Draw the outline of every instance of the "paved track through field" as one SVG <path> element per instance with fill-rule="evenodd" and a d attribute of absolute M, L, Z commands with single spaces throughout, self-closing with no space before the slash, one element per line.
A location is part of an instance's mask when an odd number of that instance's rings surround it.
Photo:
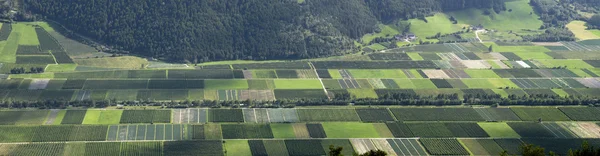
<path fill-rule="evenodd" d="M 549 124 L 551 123 L 542 123 L 543 126 L 558 138 L 569 138 L 566 134 L 562 134 L 564 133 L 560 131 L 560 127 L 558 127 L 555 125 Z"/>
<path fill-rule="evenodd" d="M 181 116 L 180 118 L 181 111 L 178 109 L 176 109 L 172 111 L 173 115 L 173 119 L 172 122 L 175 123 L 181 123 Z"/>
<path fill-rule="evenodd" d="M 325 95 L 329 98 L 327 99 L 331 99 L 331 98 L 325 86 L 324 85 L 323 81 L 322 83 L 322 79 L 319 75 L 316 68 L 314 66 L 311 62 L 308 62 L 309 66 L 312 68 L 316 75 L 325 93 Z"/>
<path fill-rule="evenodd" d="M 455 47 L 451 45 L 453 44 L 448 43 L 444 43 L 444 46 L 453 50 L 450 52 L 462 52 L 460 50 L 455 48 Z"/>
<path fill-rule="evenodd" d="M 53 124 L 56 118 L 58 113 L 61 110 L 56 109 L 52 109 L 51 111 L 50 109 L 50 112 L 45 123 L 46 125 L 50 125 Z"/>
<path fill-rule="evenodd" d="M 419 144 L 416 140 L 417 139 L 387 139 L 387 140 L 392 147 L 398 156 L 399 155 L 428 155 L 425 151 Z"/>
<path fill-rule="evenodd" d="M 479 36 L 479 34 L 478 36 L 479 32 L 485 32 L 485 30 L 478 30 L 476 31 L 475 32 L 476 38 L 478 39 L 480 43 L 484 43 L 483 42 Z"/>
<path fill-rule="evenodd" d="M 454 46 L 461 50 L 461 52 L 470 52 L 468 49 L 467 50 L 465 46 L 464 48 L 461 44 L 457 43 L 453 43 Z"/>
<path fill-rule="evenodd" d="M 415 78 L 415 76 L 408 70 L 402 70 L 405 75 L 409 78 Z"/>
<path fill-rule="evenodd" d="M 486 108 L 474 108 L 474 109 L 478 114 L 486 119 L 486 121 L 494 121 L 494 119 L 493 119 L 491 114 L 486 110 L 484 109 Z"/>

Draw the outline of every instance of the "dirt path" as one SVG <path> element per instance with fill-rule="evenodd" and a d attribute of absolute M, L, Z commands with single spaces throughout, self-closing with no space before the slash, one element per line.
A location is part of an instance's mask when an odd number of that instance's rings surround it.
<path fill-rule="evenodd" d="M 331 98 L 325 86 L 324 87 L 324 83 L 322 81 L 322 77 L 321 79 L 317 71 L 317 70 L 311 62 L 308 62 L 311 67 L 314 71 L 323 89 L 325 93 L 328 98 L 328 99 L 332 99 Z"/>
<path fill-rule="evenodd" d="M 477 30 L 476 32 L 475 30 L 476 37 L 479 41 L 480 43 L 484 43 L 483 42 L 480 38 L 478 34 L 480 33 L 478 32 L 485 32 L 485 30 Z"/>
<path fill-rule="evenodd" d="M 46 125 L 50 125 L 53 124 L 58 114 L 59 111 L 61 111 L 57 109 L 53 109 L 49 112 L 51 113 L 49 114 L 47 119 L 45 123 Z"/>

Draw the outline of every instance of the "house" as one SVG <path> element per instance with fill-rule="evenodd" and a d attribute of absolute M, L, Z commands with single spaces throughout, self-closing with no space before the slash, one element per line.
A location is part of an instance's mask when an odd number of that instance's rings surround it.
<path fill-rule="evenodd" d="M 406 33 L 404 34 L 400 34 L 395 36 L 396 39 L 399 40 L 414 40 L 418 37 L 415 34 L 411 33 Z"/>
<path fill-rule="evenodd" d="M 481 25 L 472 25 L 470 26 L 472 30 L 477 30 L 475 31 L 480 30 L 484 30 L 484 27 Z"/>
<path fill-rule="evenodd" d="M 403 40 L 403 35 L 399 34 L 397 35 L 395 35 L 395 39 L 398 40 Z"/>
<path fill-rule="evenodd" d="M 409 40 L 413 40 L 417 38 L 415 34 L 411 33 L 406 34 L 406 37 L 405 38 Z"/>

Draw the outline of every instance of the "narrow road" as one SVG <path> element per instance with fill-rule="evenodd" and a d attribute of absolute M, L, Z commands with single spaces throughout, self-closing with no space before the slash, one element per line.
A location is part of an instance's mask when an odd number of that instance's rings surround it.
<path fill-rule="evenodd" d="M 314 66 L 311 62 L 308 62 L 309 66 L 313 69 L 318 79 L 321 84 L 324 91 L 329 100 L 331 100 L 331 99 L 330 95 L 329 95 L 327 90 L 322 81 L 322 80 L 319 75 L 316 68 Z"/>
<path fill-rule="evenodd" d="M 480 43 L 484 43 L 483 42 L 480 38 L 478 34 L 480 32 L 485 32 L 485 30 L 477 30 L 476 32 L 475 30 L 476 37 L 479 41 Z"/>

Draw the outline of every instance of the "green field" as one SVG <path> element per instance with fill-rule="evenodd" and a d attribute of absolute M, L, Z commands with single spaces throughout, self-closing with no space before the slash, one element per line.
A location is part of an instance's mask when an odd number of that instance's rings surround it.
<path fill-rule="evenodd" d="M 542 25 L 542 21 L 539 20 L 539 15 L 529 13 L 534 12 L 533 8 L 528 4 L 530 2 L 527 0 L 514 0 L 512 1 L 506 1 L 506 9 L 512 9 L 512 12 L 504 11 L 498 14 L 493 11 L 492 10 L 490 15 L 484 15 L 482 10 L 478 9 L 467 9 L 459 11 L 455 11 L 447 13 L 447 14 L 456 18 L 459 24 L 476 25 L 481 24 L 487 29 L 493 29 L 503 31 L 507 31 L 511 30 L 516 31 L 520 31 L 524 29 L 537 30 Z"/>
<path fill-rule="evenodd" d="M 205 89 L 246 89 L 250 86 L 248 86 L 248 81 L 246 80 L 205 80 Z"/>
<path fill-rule="evenodd" d="M 422 144 L 429 154 L 435 153 L 442 154 L 463 154 L 459 148 L 465 148 L 470 154 L 481 154 L 487 152 L 496 153 L 509 148 L 501 141 L 495 144 L 493 139 L 514 139 L 533 140 L 565 134 L 566 138 L 577 137 L 569 131 L 579 134 L 590 130 L 567 127 L 562 123 L 548 122 L 538 123 L 514 121 L 506 122 L 468 122 L 475 114 L 469 113 L 470 108 L 448 108 L 389 108 L 398 116 L 409 116 L 422 119 L 416 120 L 407 117 L 399 118 L 413 120 L 406 123 L 399 121 L 394 122 L 364 123 L 347 114 L 355 114 L 355 109 L 329 109 L 305 108 L 297 110 L 300 118 L 313 117 L 312 122 L 302 118 L 299 122 L 311 122 L 307 124 L 301 123 L 274 123 L 268 124 L 242 123 L 240 119 L 235 123 L 186 124 L 182 125 L 160 124 L 139 124 L 165 121 L 172 116 L 170 110 L 117 110 L 109 109 L 71 110 L 61 111 L 56 119 L 65 118 L 58 123 L 71 125 L 40 126 L 48 111 L 1 111 L 0 116 L 5 120 L 16 120 L 27 125 L 1 125 L 0 143 L 33 141 L 42 144 L 53 142 L 61 143 L 65 141 L 88 141 L 87 143 L 104 143 L 105 139 L 123 137 L 139 141 L 133 142 L 123 142 L 115 147 L 94 147 L 104 149 L 106 153 L 118 151 L 130 154 L 141 153 L 149 154 L 175 151 L 174 147 L 161 146 L 158 141 L 140 141 L 148 138 L 161 137 L 164 133 L 174 137 L 175 141 L 168 141 L 169 146 L 176 146 L 188 147 L 188 141 L 212 140 L 222 146 L 201 143 L 197 148 L 216 148 L 214 152 L 239 155 L 257 155 L 261 151 L 275 155 L 286 155 L 299 152 L 298 148 L 309 144 L 297 144 L 291 140 L 309 141 L 301 138 L 311 137 L 312 145 L 318 145 L 320 150 L 331 144 L 349 149 L 362 146 L 381 146 L 382 141 L 373 138 L 418 137 L 429 142 Z M 241 109 L 209 109 L 210 122 L 222 122 L 226 120 L 243 118 Z M 584 117 L 593 115 L 599 110 L 591 107 L 560 107 L 562 111 L 569 112 L 571 118 L 586 118 L 597 121 L 597 118 Z M 546 112 L 554 108 L 532 107 L 514 107 L 515 112 L 535 113 Z M 434 118 L 461 118 L 450 122 L 430 122 L 431 114 L 435 114 Z M 495 110 L 506 115 L 512 109 L 504 108 L 487 108 L 490 113 Z M 77 153 L 72 145 L 68 145 L 64 150 L 70 153 Z M 458 146 L 454 141 L 443 140 L 460 137 Z M 114 116 L 122 116 L 119 122 L 115 122 Z M 585 112 L 578 117 L 572 112 Z M 572 122 L 575 126 L 584 122 Z M 117 127 L 125 128 L 125 131 L 119 131 Z M 394 145 L 389 139 L 385 139 L 390 145 Z M 126 125 L 116 125 L 120 123 L 133 123 Z M 10 119 L 6 116 L 21 116 Z M 446 116 L 450 113 L 461 115 Z M 561 149 L 558 147 L 550 147 L 550 149 Z M 362 108 L 360 110 L 378 110 Z M 97 124 L 95 125 L 78 125 L 80 124 Z M 156 129 L 159 125 L 164 129 Z M 353 140 L 350 144 L 346 139 Z M 158 130 L 163 133 L 154 133 Z M 449 143 L 453 145 L 442 146 Z M 403 147 L 397 147 L 404 151 Z M 328 138 L 323 140 L 318 138 Z"/>
<path fill-rule="evenodd" d="M 317 80 L 274 80 L 276 90 L 277 89 L 322 89 L 321 83 Z"/>
<path fill-rule="evenodd" d="M 596 29 L 591 29 L 593 30 L 587 30 L 597 36 L 600 36 L 600 30 Z"/>
<path fill-rule="evenodd" d="M 353 78 L 361 79 L 364 78 L 407 78 L 405 74 L 400 70 L 347 70 L 352 74 Z"/>
<path fill-rule="evenodd" d="M 527 121 L 537 121 L 538 119 L 550 121 L 568 121 L 570 120 L 566 115 L 556 108 L 536 108 L 518 107 L 514 107 L 512 108 L 511 108 L 522 120 Z"/>
<path fill-rule="evenodd" d="M 412 84 L 417 88 L 422 89 L 436 89 L 437 87 L 428 79 L 411 79 Z M 400 84 L 398 85 L 401 86 L 402 89 L 402 84 Z"/>
<path fill-rule="evenodd" d="M 509 126 L 505 123 L 486 123 L 481 122 L 477 124 L 491 137 L 498 138 L 519 138 L 520 136 Z"/>
<path fill-rule="evenodd" d="M 115 99 L 120 101 L 131 100 L 137 100 L 137 98 L 138 90 L 109 90 L 106 94 L 106 99 Z"/>
<path fill-rule="evenodd" d="M 405 53 L 413 60 L 423 60 L 423 58 L 418 54 L 420 53 L 411 52 L 407 52 L 409 53 Z"/>
<path fill-rule="evenodd" d="M 244 156 L 252 156 L 252 153 L 249 145 L 247 140 L 229 140 L 225 141 L 224 145 L 226 152 L 227 155 Z"/>
<path fill-rule="evenodd" d="M 558 67 L 564 67 L 573 69 L 588 68 L 595 68 L 582 60 L 536 60 L 536 62 L 538 62 L 549 68 Z"/>
<path fill-rule="evenodd" d="M 340 122 L 324 122 L 326 123 L 322 123 L 324 129 L 326 133 L 328 138 L 380 138 L 379 134 L 373 124 L 369 123 L 362 123 Z"/>
<path fill-rule="evenodd" d="M 508 79 L 463 79 L 462 82 L 466 84 L 469 88 L 487 88 L 492 89 L 507 88 L 505 87 L 512 88 L 517 88 L 519 87 Z"/>
<path fill-rule="evenodd" d="M 329 69 L 328 71 L 331 77 L 331 78 L 335 79 L 339 79 L 342 78 L 342 77 L 339 71 L 334 69 Z"/>
<path fill-rule="evenodd" d="M 49 64 L 46 68 L 45 72 L 70 72 L 75 71 L 75 70 L 77 66 L 76 64 Z"/>
<path fill-rule="evenodd" d="M 399 87 L 403 89 L 412 89 L 416 88 L 416 87 L 410 79 L 394 79 L 394 80 Z"/>
<path fill-rule="evenodd" d="M 380 44 L 377 43 L 373 44 L 369 46 L 366 47 L 369 48 L 373 50 L 378 51 L 386 49 L 386 47 Z"/>
<path fill-rule="evenodd" d="M 21 29 L 17 29 L 20 27 L 15 27 L 17 28 L 14 28 L 9 36 L 7 41 L 2 41 L 0 42 L 0 46 L 2 49 L 0 52 L 0 62 L 5 63 L 15 63 L 16 61 L 16 54 L 18 47 L 19 41 L 22 35 L 21 33 Z"/>
<path fill-rule="evenodd" d="M 271 124 L 270 126 L 273 133 L 274 138 L 294 138 L 296 137 L 294 131 L 293 126 L 290 124 Z"/>
<path fill-rule="evenodd" d="M 18 24 L 13 24 L 13 30 L 16 29 L 21 29 L 21 36 L 19 41 L 19 45 L 38 45 L 40 44 L 38 38 L 37 39 L 37 34 L 34 27 L 30 25 Z"/>
<path fill-rule="evenodd" d="M 464 25 L 459 25 L 451 24 L 453 23 L 449 20 L 449 16 L 446 15 L 442 13 L 438 13 L 433 16 L 429 17 L 426 17 L 427 21 L 427 22 L 417 19 L 412 19 L 408 21 L 411 25 L 411 27 L 410 31 L 416 35 L 416 36 L 424 41 L 428 41 L 425 37 L 435 36 L 437 33 L 445 34 L 452 33 L 459 31 L 461 31 Z M 434 41 L 436 40 L 431 40 Z"/>
<path fill-rule="evenodd" d="M 315 121 L 359 121 L 360 119 L 358 115 L 354 109 L 298 109 L 297 111 L 300 121 L 312 122 Z"/>
<path fill-rule="evenodd" d="M 401 33 L 397 30 L 396 30 L 392 27 L 387 25 L 379 24 L 378 26 L 381 30 L 381 32 L 374 34 L 368 34 L 364 35 L 361 39 L 361 41 L 363 44 L 367 44 L 371 42 L 374 39 L 380 37 L 392 36 Z"/>
<path fill-rule="evenodd" d="M 518 86 L 508 79 L 489 79 L 488 81 L 495 87 L 499 88 L 500 87 L 505 88 L 507 87 L 512 88 L 519 88 Z"/>
<path fill-rule="evenodd" d="M 87 110 L 87 112 L 85 116 L 82 124 L 119 124 L 120 120 L 121 120 L 121 116 L 123 112 L 122 110 Z"/>
<path fill-rule="evenodd" d="M 472 78 L 501 78 L 496 73 L 491 70 L 465 70 L 466 73 Z"/>
<path fill-rule="evenodd" d="M 553 92 L 562 97 L 566 97 L 569 96 L 569 93 L 568 93 L 561 89 L 552 89 Z"/>
<path fill-rule="evenodd" d="M 542 46 L 500 46 L 495 43 L 491 42 L 487 42 L 483 44 L 487 47 L 492 46 L 494 52 L 513 52 L 524 60 L 527 59 L 551 59 L 553 58 L 549 56 L 544 53 L 545 52 L 550 52 L 550 50 Z"/>

